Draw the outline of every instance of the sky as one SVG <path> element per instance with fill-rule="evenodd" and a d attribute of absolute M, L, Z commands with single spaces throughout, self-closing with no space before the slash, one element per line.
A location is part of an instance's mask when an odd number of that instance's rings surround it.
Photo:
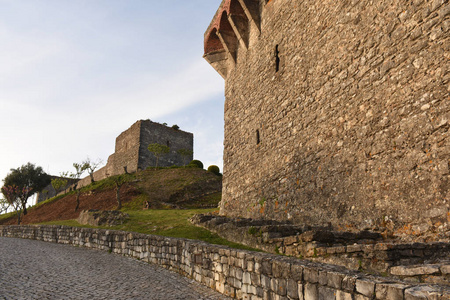
<path fill-rule="evenodd" d="M 206 169 L 210 164 L 218 165 L 222 171 L 223 135 L 224 81 L 203 58 L 203 36 L 222 0 L 75 0 L 0 0 L 0 179 L 4 179 L 10 170 L 30 162 L 42 167 L 47 174 L 56 175 L 68 171 L 74 171 L 72 164 L 86 159 L 107 161 L 108 156 L 114 152 L 115 138 L 139 119 L 148 119 L 161 123 L 176 124 L 183 130 L 194 133 L 194 158 L 202 161 Z"/>

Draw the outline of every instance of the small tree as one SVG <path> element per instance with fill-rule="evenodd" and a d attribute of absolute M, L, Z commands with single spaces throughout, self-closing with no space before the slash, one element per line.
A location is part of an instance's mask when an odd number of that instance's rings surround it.
<path fill-rule="evenodd" d="M 214 165 L 210 165 L 207 170 L 210 172 L 215 174 L 219 176 L 221 175 L 220 172 L 220 170 L 218 166 Z"/>
<path fill-rule="evenodd" d="M 91 161 L 89 157 L 84 161 L 81 163 L 84 165 L 89 174 L 91 181 L 91 183 L 94 183 L 94 177 L 93 175 L 96 169 L 103 163 L 101 159 L 97 159 L 96 161 Z"/>
<path fill-rule="evenodd" d="M 189 164 L 189 166 L 195 167 L 203 169 L 204 165 L 203 164 L 200 160 L 192 160 Z"/>
<path fill-rule="evenodd" d="M 179 149 L 177 152 L 179 155 L 183 157 L 184 162 L 184 166 L 186 166 L 189 162 L 190 157 L 193 155 L 193 151 L 188 149 Z"/>
<path fill-rule="evenodd" d="M 128 174 L 123 174 L 116 176 L 112 177 L 113 181 L 115 182 L 116 190 L 116 198 L 118 205 L 116 209 L 116 210 L 120 210 L 122 207 L 122 205 L 120 195 L 120 190 L 123 185 L 129 181 L 130 175 Z"/>
<path fill-rule="evenodd" d="M 12 187 L 16 186 L 18 189 L 18 197 L 20 200 L 22 206 L 23 214 L 26 215 L 27 213 L 27 209 L 26 207 L 27 201 L 34 193 L 39 192 L 48 185 L 51 181 L 50 176 L 45 173 L 41 167 L 36 167 L 34 164 L 28 163 L 16 169 L 11 169 L 11 173 L 6 176 L 4 180 L 4 186 L 8 187 Z"/>
<path fill-rule="evenodd" d="M 163 145 L 156 143 L 152 144 L 149 144 L 148 149 L 156 158 L 156 167 L 158 167 L 159 158 L 163 155 L 169 153 L 170 149 L 168 146 Z"/>
<path fill-rule="evenodd" d="M 6 199 L 2 198 L 0 198 L 0 214 L 7 213 L 8 210 L 11 205 Z"/>
<path fill-rule="evenodd" d="M 1 191 L 9 205 L 13 207 L 13 208 L 17 214 L 18 220 L 18 224 L 20 225 L 22 218 L 22 209 L 23 211 L 22 199 L 31 193 L 31 188 L 22 188 L 22 189 L 15 185 L 6 185 L 1 188 Z"/>
<path fill-rule="evenodd" d="M 64 189 L 67 185 L 68 181 L 65 177 L 67 177 L 68 173 L 66 172 L 64 173 L 60 173 L 60 177 L 58 177 L 51 179 L 51 184 L 55 191 L 55 196 Z"/>
<path fill-rule="evenodd" d="M 81 177 L 81 176 L 87 169 L 88 167 L 89 166 L 84 163 L 73 163 L 73 167 L 76 169 L 75 173 L 71 173 L 70 176 L 72 178 L 76 180 L 74 187 L 76 191 L 76 204 L 75 211 L 77 211 L 79 207 L 80 201 L 81 191 L 81 187 L 80 189 L 76 188 L 78 187 L 78 182 Z"/>

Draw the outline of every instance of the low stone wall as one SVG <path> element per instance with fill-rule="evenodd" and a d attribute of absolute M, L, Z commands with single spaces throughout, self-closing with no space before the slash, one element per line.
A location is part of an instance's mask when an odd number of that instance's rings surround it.
<path fill-rule="evenodd" d="M 273 220 L 256 220 L 240 218 L 238 219 L 208 214 L 210 215 L 196 215 L 190 220 L 196 225 L 207 229 L 228 240 L 271 253 L 291 256 L 317 262 L 343 266 L 349 269 L 363 271 L 369 273 L 385 274 L 410 282 L 428 283 L 450 285 L 450 244 L 448 237 L 441 241 L 427 242 L 407 242 L 401 239 L 389 238 L 377 232 L 365 231 L 356 232 L 336 231 L 332 227 L 304 226 L 293 225 L 287 222 L 280 222 Z"/>
<path fill-rule="evenodd" d="M 287 299 L 316 300 L 320 299 L 333 300 L 402 299 L 406 300 L 425 299 L 450 299 L 450 288 L 446 286 L 409 284 L 387 278 L 371 276 L 339 267 L 270 254 L 232 249 L 224 246 L 212 245 L 197 241 L 109 230 L 39 225 L 37 226 L 0 226 L 0 236 L 6 237 L 25 238 L 98 249 L 133 257 L 178 272 L 222 293 L 240 299 Z"/>

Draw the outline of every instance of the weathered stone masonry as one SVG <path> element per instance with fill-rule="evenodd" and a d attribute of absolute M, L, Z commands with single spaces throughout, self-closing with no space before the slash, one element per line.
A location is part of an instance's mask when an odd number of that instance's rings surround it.
<path fill-rule="evenodd" d="M 139 170 L 143 170 L 148 167 L 156 165 L 156 159 L 152 153 L 148 151 L 148 145 L 154 143 L 170 146 L 170 153 L 161 157 L 159 161 L 158 165 L 162 167 L 166 167 L 174 165 L 182 166 L 193 159 L 193 155 L 186 158 L 176 152 L 181 149 L 185 149 L 193 151 L 193 134 L 180 130 L 176 130 L 170 127 L 148 120 L 140 120 L 133 124 L 130 128 L 123 132 L 116 138 L 115 151 L 108 159 L 106 166 L 102 168 L 94 173 L 94 180 L 100 180 L 110 176 L 117 175 L 125 173 L 125 167 L 130 174 Z M 80 181 L 79 186 L 84 186 L 90 183 L 89 176 Z"/>
<path fill-rule="evenodd" d="M 366 228 L 385 227 L 411 233 L 427 231 L 444 232 L 449 230 L 450 212 L 450 143 L 449 52 L 450 5 L 448 0 L 341 1 L 289 0 L 224 0 L 205 34 L 205 59 L 225 78 L 225 125 L 223 193 L 221 205 L 221 215 L 288 220 L 309 224 L 331 223 L 336 226 Z"/>
<path fill-rule="evenodd" d="M 0 236 L 33 239 L 98 249 L 129 256 L 173 270 L 191 278 L 224 294 L 240 299 L 287 299 L 314 300 L 320 299 L 335 300 L 366 300 L 370 299 L 399 300 L 434 299 L 439 300 L 450 299 L 450 289 L 440 286 L 409 284 L 387 278 L 370 276 L 338 267 L 263 253 L 232 249 L 222 246 L 212 245 L 198 241 L 108 230 L 40 225 L 36 226 L 0 226 Z"/>

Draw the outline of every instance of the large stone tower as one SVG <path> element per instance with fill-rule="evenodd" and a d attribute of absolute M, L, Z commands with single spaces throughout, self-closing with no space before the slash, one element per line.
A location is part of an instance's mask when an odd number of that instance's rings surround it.
<path fill-rule="evenodd" d="M 205 35 L 205 58 L 225 80 L 225 127 L 223 195 L 221 205 L 221 214 L 258 218 L 289 219 L 299 223 L 316 224 L 330 222 L 336 226 L 366 228 L 385 226 L 408 231 L 448 230 L 450 218 L 450 143 L 449 52 L 450 3 L 443 0 L 386 1 L 284 0 L 223 0 Z"/>

